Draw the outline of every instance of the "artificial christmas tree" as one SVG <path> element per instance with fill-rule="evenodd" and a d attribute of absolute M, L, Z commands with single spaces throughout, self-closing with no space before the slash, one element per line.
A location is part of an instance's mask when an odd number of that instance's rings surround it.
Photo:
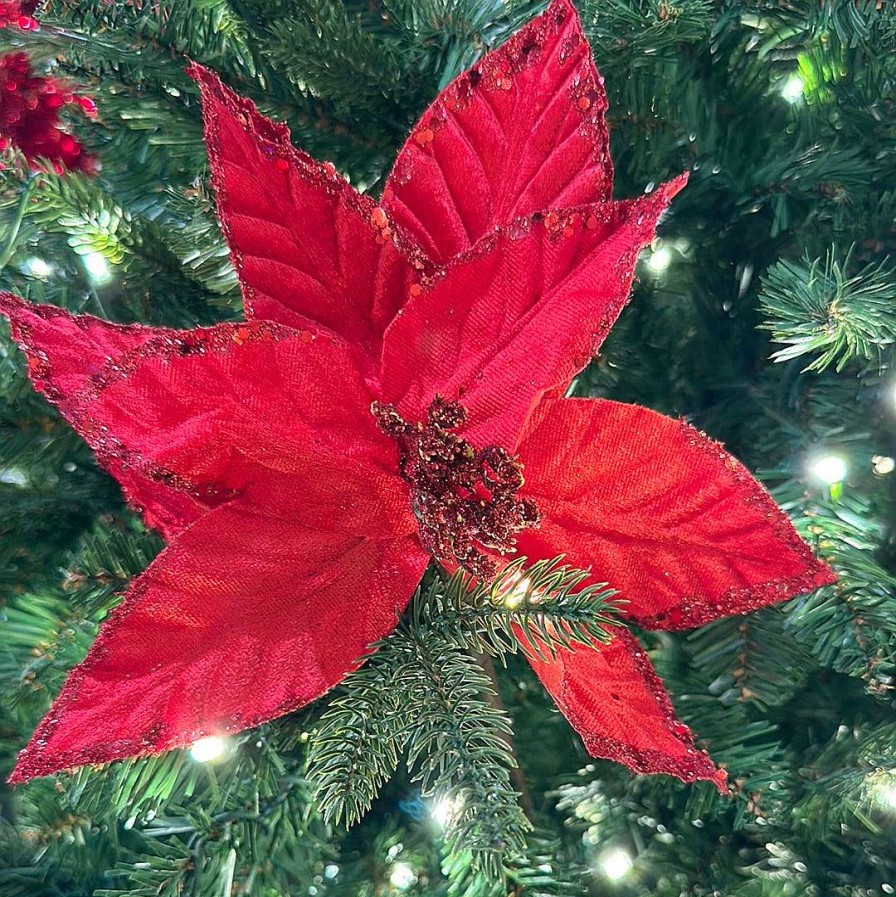
<path fill-rule="evenodd" d="M 312 555 L 290 535 L 311 506 L 332 520 L 362 517 L 376 490 L 346 488 L 359 425 L 344 426 L 355 400 L 377 445 L 415 539 L 458 573 L 428 572 L 400 619 L 407 596 L 374 589 L 393 611 L 378 651 L 319 704 L 228 739 L 31 784 L 9 798 L 2 888 L 53 893 L 561 893 L 630 887 L 641 893 L 887 893 L 894 858 L 885 831 L 893 791 L 890 686 L 894 618 L 887 548 L 887 365 L 893 272 L 876 258 L 892 241 L 892 61 L 879 51 L 895 33 L 892 12 L 873 6 L 808 10 L 702 4 L 608 4 L 582 12 L 608 85 L 618 195 L 649 194 L 606 219 L 579 206 L 609 191 L 603 92 L 564 1 L 424 107 L 438 89 L 539 10 L 482 3 L 268 4 L 60 4 L 37 11 L 41 29 L 7 28 L 4 38 L 99 98 L 99 123 L 81 138 L 102 165 L 97 178 L 30 172 L 26 160 L 10 156 L 3 285 L 94 319 L 4 300 L 33 377 L 88 439 L 149 522 L 173 542 L 149 570 L 191 539 L 199 516 L 222 516 L 259 477 L 187 487 L 171 458 L 238 471 L 267 460 L 304 404 L 277 352 L 331 353 L 323 332 L 343 333 L 364 365 L 326 364 L 305 381 L 321 428 L 308 431 L 319 457 L 289 438 L 271 500 L 282 505 L 286 472 L 309 484 L 329 445 L 351 432 L 337 489 L 273 516 L 208 530 L 215 559 L 168 571 L 151 615 L 131 624 L 145 661 L 124 667 L 99 637 L 90 699 L 108 707 L 75 737 L 122 748 L 80 750 L 66 727 L 71 696 L 51 713 L 23 761 L 20 776 L 143 751 L 121 741 L 131 710 L 196 705 L 202 680 L 214 694 L 196 721 L 232 705 L 231 733 L 273 715 L 244 692 L 254 667 L 260 694 L 283 713 L 312 656 L 276 652 L 289 630 L 266 607 L 294 616 L 288 580 Z M 2 655 L 10 760 L 130 579 L 145 569 L 162 544 L 122 507 L 108 481 L 28 388 L 12 344 L 4 377 L 3 582 L 9 586 Z M 804 539 L 840 574 L 836 585 L 742 468 L 694 430 L 617 402 L 564 399 L 561 392 L 620 310 L 637 251 L 666 198 L 656 182 L 692 171 L 642 265 L 638 297 L 571 392 L 685 414 L 761 470 Z M 291 149 L 284 129 L 264 121 L 202 69 L 215 196 L 253 322 L 215 325 L 215 347 L 187 329 L 238 317 L 238 293 L 206 189 L 196 93 L 183 72 L 183 54 L 210 65 L 293 127 L 294 140 L 334 164 L 318 168 Z M 594 766 L 523 663 L 523 653 L 593 751 L 639 769 L 715 777 L 663 695 L 638 643 L 617 628 L 626 614 L 643 627 L 642 644 L 670 687 L 677 711 L 727 772 L 731 796 Z M 305 618 L 330 686 L 359 658 L 338 659 L 371 581 L 362 564 L 346 564 L 351 590 L 339 592 L 332 569 L 313 591 L 319 609 Z M 649 741 L 608 752 L 607 737 L 650 738 L 639 719 L 615 708 L 615 680 L 629 655 L 655 694 L 667 737 L 694 758 L 684 765 L 645 759 Z M 165 685 L 151 676 L 185 655 L 176 641 L 147 637 L 189 588 L 200 588 L 190 626 L 207 617 L 202 676 Z M 217 410 L 202 371 L 207 348 L 227 359 L 220 372 L 262 384 L 241 399 L 244 440 Z M 331 208 L 362 211 L 372 251 L 340 224 L 329 255 L 319 246 Z M 366 194 L 345 205 L 317 201 L 294 175 L 306 166 L 329 196 L 349 196 L 337 170 Z M 631 240 L 591 272 L 583 245 L 603 245 L 631 217 Z M 673 636 L 655 630 L 688 628 L 822 585 L 803 599 Z M 816 353 L 790 371 L 767 361 L 758 306 L 788 359 Z M 141 735 L 146 750 L 190 742 L 189 723 Z M 388 297 L 403 296 L 385 342 L 383 392 L 373 391 L 380 334 L 396 308 Z M 562 255 L 583 280 L 545 289 Z M 143 430 L 155 440 L 150 463 L 126 444 Z M 249 193 L 238 171 L 254 153 L 259 177 Z M 172 424 L 203 421 L 193 450 Z M 153 404 L 160 383 L 177 386 L 177 404 Z M 225 593 L 234 613 L 224 626 L 211 621 Z M 412 131 L 391 177 L 380 181 L 406 131 Z M 726 501 L 714 463 L 744 500 Z M 609 532 L 621 532 L 625 551 L 605 551 Z M 389 526 L 389 515 L 371 505 L 369 525 Z M 409 278 L 386 255 L 406 252 Z M 588 316 L 602 290 L 611 311 Z M 516 354 L 505 328 L 527 334 Z M 292 256 L 281 221 L 299 236 Z M 528 556 L 509 565 L 494 549 Z M 526 270 L 540 272 L 528 301 Z M 513 419 L 535 434 L 517 441 Z M 757 103 L 769 120 L 756 135 Z"/>

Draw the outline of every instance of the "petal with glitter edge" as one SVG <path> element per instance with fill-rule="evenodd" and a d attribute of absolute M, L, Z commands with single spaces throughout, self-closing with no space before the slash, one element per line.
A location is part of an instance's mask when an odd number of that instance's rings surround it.
<path fill-rule="evenodd" d="M 211 71 L 193 63 L 187 71 L 200 84 L 207 147 L 219 218 L 242 286 L 247 316 L 275 321 L 299 329 L 315 325 L 342 336 L 370 359 L 378 358 L 381 334 L 405 298 L 412 267 L 394 242 L 399 238 L 385 211 L 354 190 L 332 167 L 319 163 L 291 145 L 288 128 L 261 115 L 252 102 L 236 95 Z"/>
<path fill-rule="evenodd" d="M 470 414 L 464 434 L 474 445 L 496 444 L 513 449 L 533 404 L 545 391 L 567 384 L 595 354 L 628 298 L 638 251 L 652 239 L 657 219 L 686 180 L 682 177 L 635 201 L 596 204 L 524 218 L 483 238 L 471 252 L 452 260 L 443 276 L 411 300 L 385 334 L 381 377 L 383 397 L 410 420 L 420 420 L 436 394 L 461 401 Z"/>
<path fill-rule="evenodd" d="M 103 353 L 125 347 L 123 329 L 101 321 L 15 300 L 4 305 L 31 358 L 31 376 L 96 452 L 98 459 L 144 504 L 158 493 L 166 508 L 175 508 L 176 495 L 195 503 L 197 514 L 242 492 L 261 493 L 269 481 L 303 498 L 320 529 L 367 535 L 412 531 L 413 522 L 395 466 L 393 445 L 378 429 L 369 410 L 372 397 L 355 365 L 355 355 L 343 343 L 326 336 L 259 321 L 182 331 L 151 331 L 151 338 L 136 340 L 133 347 L 107 359 Z M 86 333 L 96 340 L 97 352 L 90 346 L 82 351 L 83 376 L 77 376 L 76 338 Z"/>
<path fill-rule="evenodd" d="M 57 404 L 62 405 L 88 385 L 90 378 L 100 373 L 110 360 L 136 349 L 155 338 L 175 332 L 161 328 L 112 324 L 88 315 L 72 315 L 60 308 L 28 302 L 8 293 L 0 294 L 0 313 L 9 319 L 13 337 L 27 354 L 29 374 L 36 388 Z M 107 458 L 104 464 L 119 482 L 127 500 L 141 511 L 148 524 L 158 529 L 168 538 L 204 513 L 207 506 L 197 498 L 169 487 Z"/>
<path fill-rule="evenodd" d="M 61 693 L 22 754 L 9 781 L 20 782 L 69 767 L 155 753 L 188 745 L 200 737 L 237 732 L 288 713 L 319 697 L 356 667 L 370 645 L 391 630 L 421 577 L 428 559 L 413 537 L 382 540 L 327 534 L 303 526 L 300 506 L 291 519 L 271 515 L 269 509 L 237 503 L 216 508 L 179 535 L 134 584 L 126 598 L 105 623 L 86 660 L 71 673 Z"/>
<path fill-rule="evenodd" d="M 395 221 L 439 264 L 469 248 L 487 232 L 518 217 L 552 207 L 568 207 L 609 198 L 613 187 L 604 114 L 608 101 L 573 4 L 567 0 L 556 0 L 546 11 L 448 86 L 422 116 L 398 157 L 383 193 L 383 204 Z"/>
<path fill-rule="evenodd" d="M 712 781 L 723 794 L 727 792 L 725 771 L 717 770 L 708 754 L 695 748 L 692 733 L 676 716 L 668 696 L 641 645 L 627 630 L 613 628 L 610 643 L 574 644 L 571 650 L 558 650 L 554 657 L 543 660 L 533 653 L 528 654 L 529 661 L 540 680 L 583 741 L 589 754 L 624 764 L 638 774 L 666 773 L 687 782 L 700 779 Z"/>
<path fill-rule="evenodd" d="M 561 555 L 574 567 L 592 570 L 593 582 L 607 582 L 617 590 L 623 614 L 649 629 L 685 629 L 728 615 L 743 613 L 834 582 L 835 576 L 825 564 L 816 559 L 772 499 L 744 467 L 716 443 L 692 427 L 639 406 L 594 399 L 546 399 L 533 416 L 518 448 L 527 481 L 520 493 L 536 502 L 543 518 L 539 527 L 520 534 L 517 551 L 531 560 Z"/>

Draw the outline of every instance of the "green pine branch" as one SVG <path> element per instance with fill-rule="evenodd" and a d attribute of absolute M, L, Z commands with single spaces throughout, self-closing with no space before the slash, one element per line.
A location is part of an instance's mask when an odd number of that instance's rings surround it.
<path fill-rule="evenodd" d="M 807 256 L 800 262 L 781 260 L 767 272 L 759 298 L 767 320 L 762 327 L 772 332 L 772 340 L 785 346 L 773 354 L 772 359 L 782 362 L 807 355 L 814 356 L 803 370 L 820 371 L 832 366 L 839 372 L 851 361 L 860 360 L 876 362 L 881 367 L 884 354 L 896 340 L 896 270 L 883 261 L 870 264 L 851 274 L 850 254 L 840 257 L 833 247 L 823 259 L 812 260 Z"/>

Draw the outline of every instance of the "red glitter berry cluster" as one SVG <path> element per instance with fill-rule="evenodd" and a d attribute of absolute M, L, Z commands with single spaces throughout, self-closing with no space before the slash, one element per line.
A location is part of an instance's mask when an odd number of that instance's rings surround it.
<path fill-rule="evenodd" d="M 404 420 L 392 405 L 374 402 L 371 409 L 381 429 L 398 443 L 401 451 L 400 470 L 412 490 L 412 509 L 418 521 L 421 542 L 437 558 L 454 560 L 468 572 L 481 579 L 492 579 L 498 570 L 496 562 L 482 553 L 481 547 L 504 554 L 514 550 L 516 534 L 539 523 L 539 512 L 533 501 L 517 499 L 516 493 L 523 484 L 522 466 L 510 453 L 498 446 L 488 446 L 478 451 L 467 441 L 450 432 L 465 422 L 467 415 L 462 405 L 437 396 L 428 409 L 426 423 L 413 424 Z"/>
<path fill-rule="evenodd" d="M 48 159 L 55 170 L 60 173 L 65 169 L 91 172 L 94 168 L 94 158 L 86 153 L 78 140 L 62 129 L 58 111 L 67 104 L 76 103 L 89 115 L 96 111 L 92 100 L 75 96 L 73 92 L 64 88 L 57 80 L 34 73 L 26 53 L 18 52 L 0 56 L 0 150 L 14 143 L 31 163 L 42 158 Z"/>
<path fill-rule="evenodd" d="M 39 26 L 33 16 L 38 4 L 38 0 L 27 0 L 23 2 L 19 0 L 0 0 L 0 28 L 17 27 L 23 30 L 34 30 Z"/>

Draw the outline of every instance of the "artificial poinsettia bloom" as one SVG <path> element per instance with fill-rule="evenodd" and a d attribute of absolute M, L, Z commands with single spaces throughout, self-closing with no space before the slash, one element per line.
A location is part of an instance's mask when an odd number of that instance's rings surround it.
<path fill-rule="evenodd" d="M 169 544 L 131 587 L 18 760 L 13 782 L 65 768 L 186 746 L 200 737 L 245 729 L 306 705 L 340 681 L 395 624 L 432 559 L 486 578 L 510 557 L 565 558 L 618 589 L 628 618 L 646 628 L 682 628 L 770 603 L 831 580 L 763 490 L 737 462 L 699 432 L 645 409 L 611 402 L 557 397 L 597 349 L 627 299 L 636 257 L 681 180 L 634 201 L 612 201 L 603 90 L 571 3 L 561 0 L 447 88 L 425 113 L 398 157 L 379 206 L 291 145 L 286 128 L 266 119 L 201 67 L 191 69 L 201 86 L 209 157 L 220 217 L 242 285 L 247 321 L 188 331 L 117 325 L 4 296 L 0 305 L 28 356 L 30 377 L 84 437 Z M 725 781 L 679 721 L 637 641 L 620 627 L 608 643 L 577 647 L 532 665 L 593 754 L 622 760 L 637 771 Z"/>

